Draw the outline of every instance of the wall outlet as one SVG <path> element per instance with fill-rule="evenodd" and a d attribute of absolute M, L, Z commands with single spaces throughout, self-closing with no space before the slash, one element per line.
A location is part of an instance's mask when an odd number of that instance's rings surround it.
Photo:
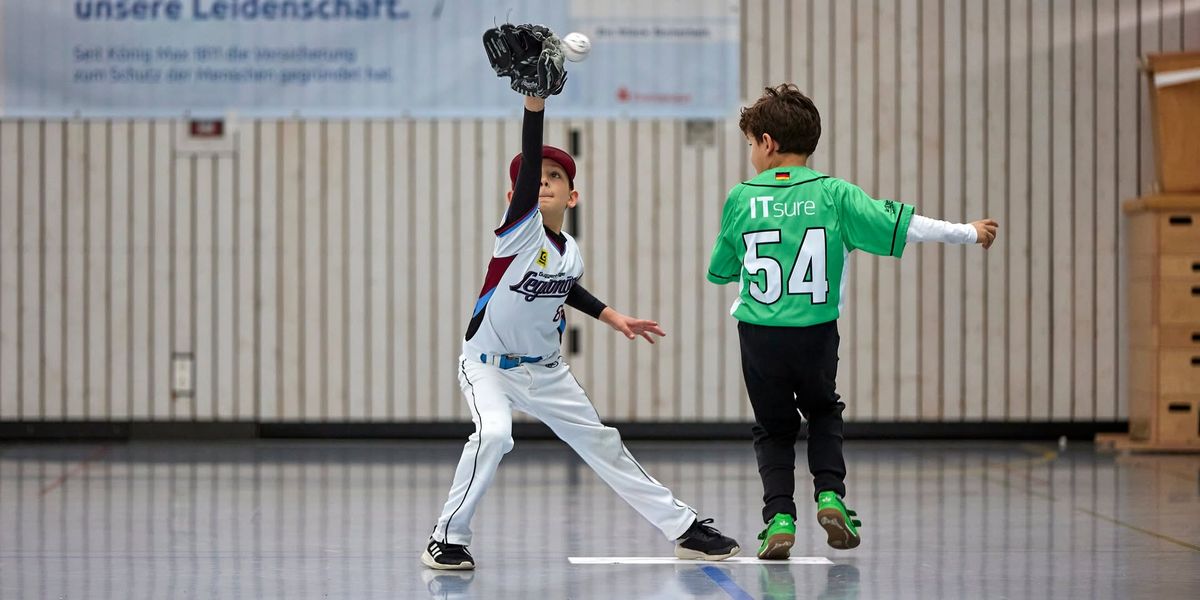
<path fill-rule="evenodd" d="M 173 353 L 171 358 L 172 380 L 172 397 L 188 397 L 192 396 L 194 389 L 194 356 L 189 353 Z"/>

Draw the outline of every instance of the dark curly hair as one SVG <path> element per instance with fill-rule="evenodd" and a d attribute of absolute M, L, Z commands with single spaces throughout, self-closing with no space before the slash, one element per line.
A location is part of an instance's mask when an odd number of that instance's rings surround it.
<path fill-rule="evenodd" d="M 764 93 L 752 106 L 742 109 L 738 127 L 745 133 L 761 140 L 763 133 L 769 134 L 779 145 L 779 152 L 812 155 L 816 148 L 821 134 L 820 115 L 812 100 L 801 92 L 796 85 L 788 83 L 766 88 Z"/>

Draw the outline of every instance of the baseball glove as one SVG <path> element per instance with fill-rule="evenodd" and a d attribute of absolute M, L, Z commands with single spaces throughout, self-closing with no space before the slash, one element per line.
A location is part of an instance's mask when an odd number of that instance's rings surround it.
<path fill-rule="evenodd" d="M 486 30 L 483 35 L 483 44 L 490 64 L 499 77 L 510 77 L 512 89 L 524 95 L 544 98 L 561 93 L 566 80 L 566 72 L 564 68 L 564 55 L 558 38 L 547 27 L 530 24 L 514 25 L 508 23 Z"/>

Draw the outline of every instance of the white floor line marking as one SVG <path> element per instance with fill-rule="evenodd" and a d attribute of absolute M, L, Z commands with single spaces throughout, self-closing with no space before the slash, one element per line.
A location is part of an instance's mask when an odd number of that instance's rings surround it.
<path fill-rule="evenodd" d="M 783 564 L 832 565 L 832 561 L 824 557 L 792 557 L 786 560 L 765 560 L 749 557 L 734 557 L 720 561 L 685 560 L 672 557 L 568 557 L 570 564 L 593 565 L 618 564 L 637 564 L 641 565 L 654 564 L 693 565 L 699 566 L 706 565 L 751 564 L 767 565 Z"/>

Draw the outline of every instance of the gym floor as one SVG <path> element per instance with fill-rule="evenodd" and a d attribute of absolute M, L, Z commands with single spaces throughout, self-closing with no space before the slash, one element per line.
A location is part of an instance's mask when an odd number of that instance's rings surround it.
<path fill-rule="evenodd" d="M 811 557 L 809 563 L 767 564 L 753 559 L 759 529 L 759 485 L 750 442 L 631 442 L 628 446 L 649 472 L 742 544 L 741 562 L 701 563 L 670 560 L 657 564 L 573 564 L 568 558 L 672 557 L 672 545 L 605 486 L 567 447 L 557 442 L 520 441 L 504 462 L 474 522 L 477 571 L 458 573 L 427 571 L 417 559 L 449 486 L 462 442 L 238 442 L 0 445 L 0 598 L 447 598 L 516 599 L 737 598 L 1200 598 L 1200 455 L 1125 456 L 1097 452 L 1090 443 L 888 442 L 850 440 L 847 444 L 849 505 L 864 519 L 863 545 L 849 552 L 830 549 L 815 521 L 801 443 L 798 489 L 802 502 L 794 558 Z"/>

